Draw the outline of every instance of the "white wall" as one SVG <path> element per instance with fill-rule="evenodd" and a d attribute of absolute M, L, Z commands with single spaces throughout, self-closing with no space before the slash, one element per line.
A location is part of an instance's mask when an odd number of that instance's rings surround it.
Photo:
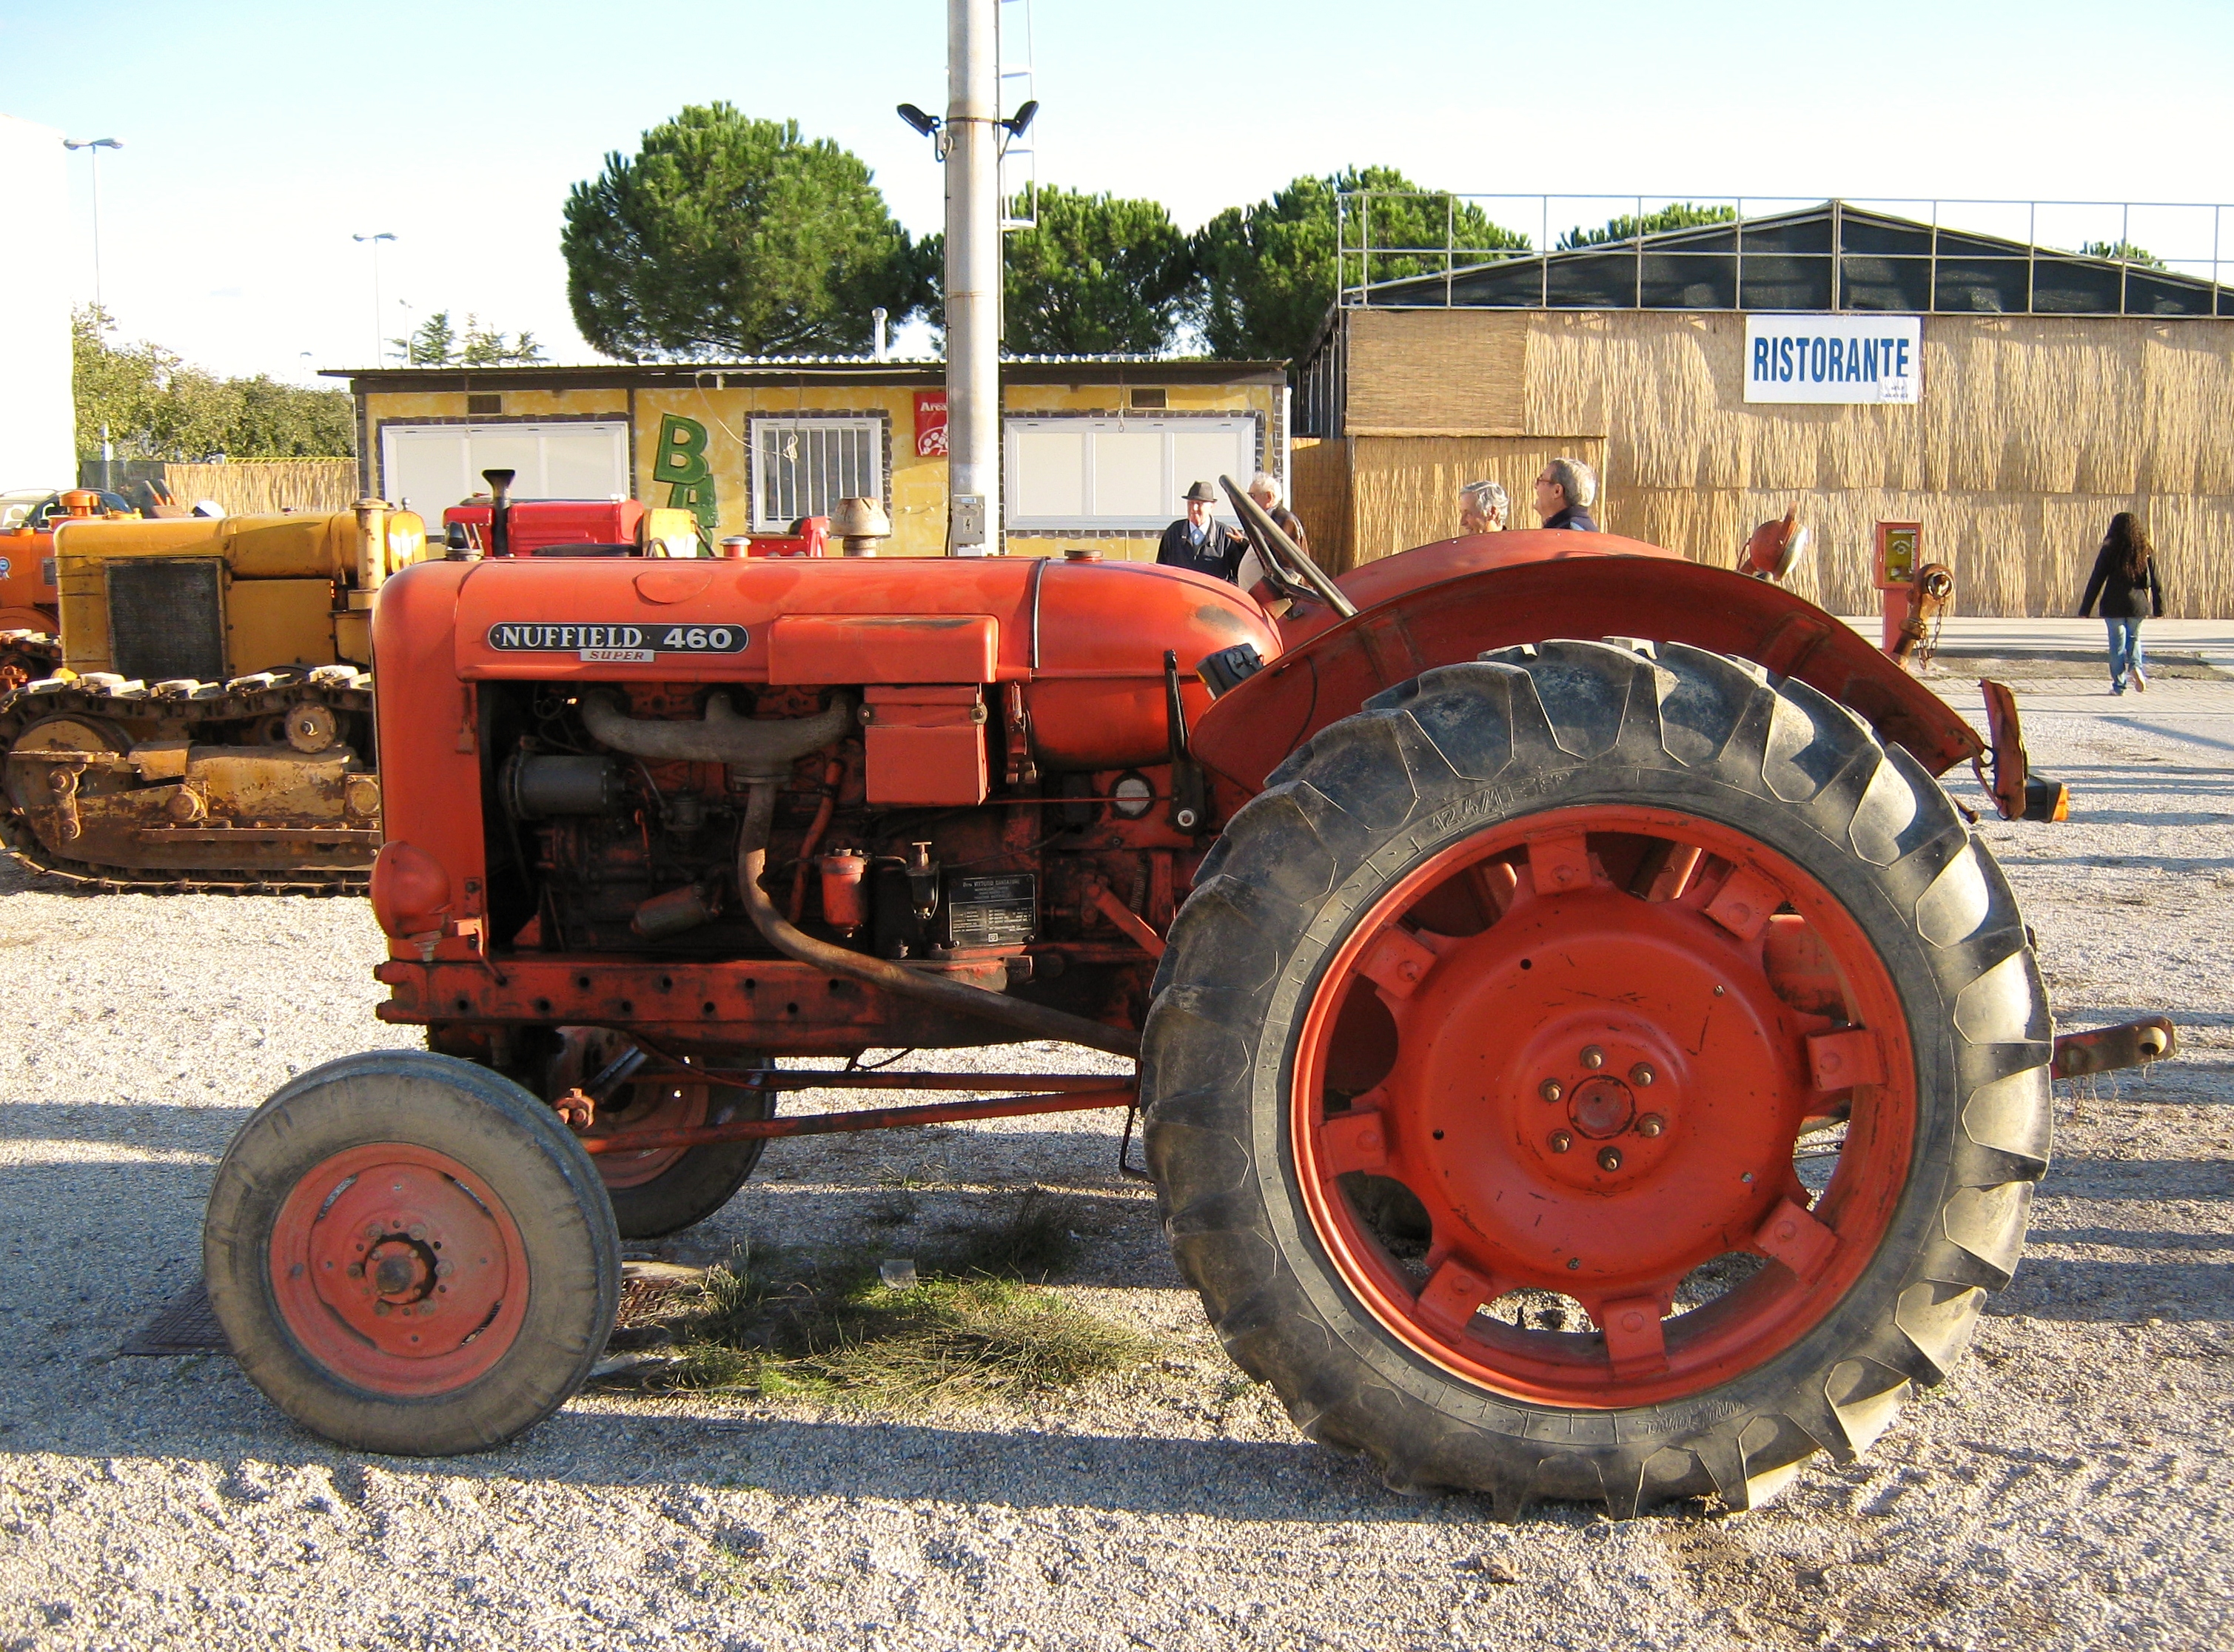
<path fill-rule="evenodd" d="M 9 251 L 0 258 L 0 491 L 75 485 L 69 291 L 64 260 L 52 251 L 57 238 L 71 232 L 65 189 L 65 153 L 60 132 L 0 114 L 0 225 L 6 225 Z"/>

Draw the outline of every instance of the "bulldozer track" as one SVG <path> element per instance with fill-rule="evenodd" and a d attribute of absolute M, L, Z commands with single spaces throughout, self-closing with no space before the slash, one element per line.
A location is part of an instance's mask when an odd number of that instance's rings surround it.
<path fill-rule="evenodd" d="M 26 682 L 49 676 L 60 665 L 63 656 L 60 638 L 45 632 L 17 629 L 0 631 L 0 692 L 23 686 Z"/>
<path fill-rule="evenodd" d="M 240 731 L 225 728 L 278 715 L 308 700 L 338 712 L 370 718 L 373 707 L 371 676 L 350 665 L 264 672 L 218 683 L 182 678 L 153 684 L 103 676 L 57 676 L 27 684 L 0 695 L 0 753 L 8 750 L 31 723 L 56 715 L 91 715 L 127 726 L 154 724 L 163 738 L 228 735 L 206 743 L 238 743 Z M 370 869 L 295 869 L 237 874 L 167 872 L 158 876 L 140 869 L 76 861 L 54 854 L 42 845 L 11 800 L 0 795 L 0 846 L 31 870 L 104 892 L 339 896 L 367 893 Z"/>

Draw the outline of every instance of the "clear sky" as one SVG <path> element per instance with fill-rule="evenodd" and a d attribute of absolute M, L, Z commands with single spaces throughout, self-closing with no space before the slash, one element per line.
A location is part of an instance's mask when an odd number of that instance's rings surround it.
<path fill-rule="evenodd" d="M 1612 0 L 1579 7 L 1443 0 L 1246 4 L 1159 0 L 1030 0 L 1042 180 L 1161 199 L 1186 227 L 1303 174 L 1370 163 L 1398 167 L 1424 186 L 1481 193 L 1892 198 L 1973 196 L 2234 202 L 2234 3 L 2206 0 L 2133 5 L 1885 1 L 1871 6 Z M 928 147 L 892 114 L 898 101 L 944 107 L 943 0 L 598 4 L 586 0 L 390 0 L 364 7 L 251 0 L 0 0 L 0 112 L 127 147 L 101 154 L 102 296 L 127 337 L 151 336 L 215 370 L 306 378 L 312 368 L 363 365 L 375 335 L 370 260 L 351 233 L 394 232 L 381 255 L 385 336 L 441 307 L 506 330 L 532 329 L 558 361 L 589 357 L 569 318 L 558 238 L 566 189 L 684 104 L 722 99 L 839 140 L 867 160 L 898 218 L 918 234 L 939 227 L 942 180 Z M 52 226 L 0 225 L 10 251 L 41 244 L 93 295 L 90 161 L 72 156 L 72 219 Z M 2162 223 L 2133 235 L 2146 245 L 2177 232 Z M 2234 211 L 2220 252 L 2234 271 Z"/>

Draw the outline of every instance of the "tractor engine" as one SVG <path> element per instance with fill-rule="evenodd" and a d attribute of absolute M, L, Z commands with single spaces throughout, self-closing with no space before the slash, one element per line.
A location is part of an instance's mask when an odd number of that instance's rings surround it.
<path fill-rule="evenodd" d="M 512 979 L 539 981 L 522 1018 L 552 1025 L 646 1021 L 639 998 L 616 1012 L 613 964 L 691 984 L 689 1004 L 658 1013 L 667 1037 L 708 1049 L 844 1049 L 1019 1037 L 859 989 L 842 970 L 784 957 L 746 887 L 814 945 L 1122 1027 L 1137 1027 L 1161 935 L 1210 839 L 1208 787 L 1186 752 L 1189 725 L 1209 704 L 1196 663 L 1240 645 L 1277 656 L 1277 630 L 1257 603 L 1219 581 L 1102 561 L 647 560 L 533 558 L 431 564 L 391 584 L 379 622 L 382 658 L 445 656 L 442 673 L 408 669 L 381 695 L 389 843 L 375 880 L 376 911 L 399 945 L 391 1018 L 449 1023 L 419 963 L 464 952 Z M 528 1030 L 492 1023 L 480 989 L 441 1044 L 483 1051 Z"/>

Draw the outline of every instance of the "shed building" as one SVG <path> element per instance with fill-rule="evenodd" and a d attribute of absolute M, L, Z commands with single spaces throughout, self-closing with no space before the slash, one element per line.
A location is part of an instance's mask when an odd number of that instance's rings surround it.
<path fill-rule="evenodd" d="M 482 470 L 512 467 L 519 497 L 631 497 L 696 511 L 709 536 L 781 535 L 799 518 L 826 514 L 841 497 L 872 496 L 885 504 L 895 530 L 885 555 L 941 555 L 948 518 L 944 364 L 839 358 L 773 358 L 735 362 L 563 367 L 384 369 L 347 372 L 357 407 L 362 486 L 431 515 L 483 488 Z M 1003 362 L 1004 529 L 1008 552 L 1038 555 L 1090 538 L 1112 558 L 1153 559 L 1160 530 L 1181 513 L 1180 496 L 1192 480 L 1287 471 L 1289 396 L 1284 362 L 1106 357 L 1014 359 Z"/>
<path fill-rule="evenodd" d="M 1810 208 L 1349 287 L 1301 371 L 1296 506 L 1330 561 L 1347 566 L 1456 532 L 1458 486 L 1482 476 L 1501 480 L 1515 503 L 1515 526 L 1534 526 L 1530 486 L 1545 458 L 1561 453 L 1591 463 L 1603 478 L 1602 526 L 1728 566 L 1753 525 L 1796 503 L 1818 538 L 1794 586 L 1838 612 L 1874 609 L 1870 563 L 1876 520 L 1922 521 L 1925 555 L 1955 567 L 1961 612 L 2016 617 L 2071 611 L 2112 513 L 2139 511 L 2159 546 L 2177 612 L 2234 617 L 2234 289 L 2206 278 L 1948 229 L 1832 201 Z M 1806 315 L 1914 320 L 1918 346 L 1911 401 L 1802 402 L 1759 400 L 1760 338 Z"/>

